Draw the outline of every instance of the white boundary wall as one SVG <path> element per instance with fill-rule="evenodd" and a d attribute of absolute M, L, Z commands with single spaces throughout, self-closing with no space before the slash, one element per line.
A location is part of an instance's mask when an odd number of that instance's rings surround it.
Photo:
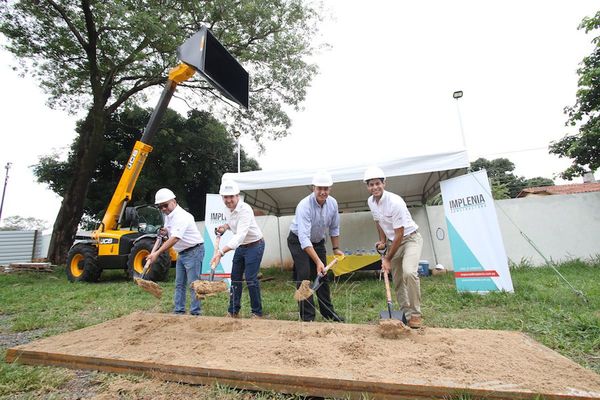
<path fill-rule="evenodd" d="M 600 257 L 600 193 L 584 193 L 580 194 L 522 198 L 496 201 L 496 208 L 506 252 L 510 262 L 515 263 L 525 262 L 535 265 L 545 264 L 544 260 L 520 233 L 519 229 L 527 235 L 547 259 L 559 262 L 574 258 L 588 259 Z M 410 209 L 424 239 L 422 259 L 428 260 L 432 268 L 437 262 L 453 270 L 443 206 L 428 206 L 426 211 L 424 207 Z M 257 217 L 257 221 L 265 236 L 266 246 L 262 267 L 282 265 L 287 266 L 292 265 L 291 256 L 287 248 L 287 237 L 293 216 L 276 217 L 272 216 Z M 370 212 L 358 212 L 356 213 L 341 214 L 341 248 L 353 251 L 360 249 L 370 250 L 377 239 L 376 229 Z M 329 253 L 332 246 L 328 243 L 327 248 Z M 514 226 L 511 220 L 519 227 Z"/>

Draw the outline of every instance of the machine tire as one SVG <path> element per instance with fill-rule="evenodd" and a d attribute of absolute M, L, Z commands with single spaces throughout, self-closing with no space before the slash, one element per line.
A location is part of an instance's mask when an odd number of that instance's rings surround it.
<path fill-rule="evenodd" d="M 148 238 L 137 241 L 133 246 L 129 255 L 127 264 L 128 268 L 128 274 L 130 279 L 137 277 L 140 279 L 146 259 L 146 257 L 151 253 L 155 240 Z M 165 252 L 160 254 L 156 262 L 152 264 L 143 279 L 154 281 L 166 281 L 168 277 L 168 274 L 171 262 L 168 252 Z"/>
<path fill-rule="evenodd" d="M 66 267 L 66 272 L 68 280 L 72 282 L 97 282 L 101 276 L 102 268 L 98 266 L 98 252 L 95 246 L 88 244 L 76 244 L 68 252 Z"/>

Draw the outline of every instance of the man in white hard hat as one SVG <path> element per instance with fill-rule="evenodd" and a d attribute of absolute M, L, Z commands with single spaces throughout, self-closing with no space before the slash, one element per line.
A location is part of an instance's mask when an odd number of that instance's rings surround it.
<path fill-rule="evenodd" d="M 236 182 L 232 180 L 223 180 L 219 192 L 227 209 L 225 214 L 227 223 L 216 228 L 216 234 L 222 234 L 228 229 L 232 231 L 234 235 L 222 249 L 217 249 L 210 263 L 218 266 L 222 256 L 229 251 L 235 251 L 233 256 L 231 276 L 232 283 L 231 288 L 231 294 L 228 312 L 229 317 L 238 318 L 241 307 L 241 300 L 243 285 L 243 279 L 245 278 L 250 300 L 252 318 L 263 318 L 263 312 L 258 275 L 265 247 L 263 235 L 256 221 L 252 208 L 240 198 L 240 191 Z"/>
<path fill-rule="evenodd" d="M 290 231 L 287 241 L 294 263 L 294 277 L 297 289 L 303 280 L 309 280 L 313 281 L 323 272 L 326 262 L 326 249 L 325 245 L 327 232 L 331 239 L 332 250 L 335 255 L 341 255 L 345 254 L 339 249 L 340 221 L 337 200 L 329 195 L 333 181 L 331 175 L 325 171 L 321 171 L 314 176 L 312 182 L 312 193 L 300 201 L 295 210 L 295 215 L 290 227 Z M 339 322 L 345 322 L 334 310 L 330 296 L 330 290 L 326 279 L 316 292 L 319 305 L 319 311 L 324 319 Z M 306 300 L 299 302 L 299 313 L 302 321 L 313 321 L 315 317 L 315 307 L 312 295 Z"/>
<path fill-rule="evenodd" d="M 147 257 L 152 263 L 158 258 L 159 254 L 167 251 L 172 247 L 178 254 L 176 265 L 176 273 L 174 301 L 174 314 L 185 314 L 186 306 L 186 289 L 189 288 L 191 300 L 190 309 L 190 315 L 201 315 L 201 305 L 190 285 L 194 281 L 199 279 L 204 255 L 204 241 L 192 215 L 177 204 L 176 195 L 169 189 L 163 188 L 158 190 L 155 196 L 155 204 L 165 216 L 165 224 L 160 233 L 169 238 L 156 250 Z"/>
<path fill-rule="evenodd" d="M 423 241 L 416 224 L 413 220 L 404 200 L 399 196 L 385 190 L 385 174 L 379 167 L 369 167 L 364 173 L 364 180 L 371 195 L 368 199 L 368 204 L 374 219 L 379 239 L 376 244 L 377 248 L 381 251 L 390 242 L 386 254 L 382 259 L 382 269 L 387 272 L 391 272 L 397 300 L 411 328 L 420 328 L 422 323 L 420 282 L 418 274 L 419 260 L 421 256 Z"/>

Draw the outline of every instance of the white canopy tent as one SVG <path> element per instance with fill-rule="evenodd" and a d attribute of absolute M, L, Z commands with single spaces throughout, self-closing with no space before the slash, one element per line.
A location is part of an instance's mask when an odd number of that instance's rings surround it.
<path fill-rule="evenodd" d="M 334 183 L 331 194 L 338 202 L 341 212 L 369 210 L 366 201 L 368 193 L 362 181 L 365 169 L 372 164 L 380 167 L 386 174 L 386 189 L 402 196 L 409 206 L 422 205 L 431 197 L 439 192 L 439 182 L 465 173 L 469 164 L 466 150 L 406 157 L 398 159 L 366 164 L 356 163 L 350 166 L 328 168 L 327 171 L 332 175 Z M 225 173 L 222 179 L 232 179 L 236 181 L 244 195 L 245 202 L 268 213 L 279 216 L 294 214 L 297 203 L 311 191 L 312 177 L 318 169 L 296 169 L 255 171 L 239 173 Z"/>

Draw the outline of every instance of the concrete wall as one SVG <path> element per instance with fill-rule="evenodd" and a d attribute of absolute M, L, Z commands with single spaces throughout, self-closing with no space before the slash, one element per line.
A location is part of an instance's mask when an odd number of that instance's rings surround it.
<path fill-rule="evenodd" d="M 524 232 L 547 259 L 555 261 L 562 261 L 573 258 L 589 259 L 600 256 L 600 193 L 582 193 L 582 194 L 524 198 L 495 201 L 498 219 L 507 255 L 509 261 L 514 263 L 527 262 L 534 265 L 543 265 L 545 261 L 519 232 Z M 419 227 L 424 240 L 422 259 L 428 260 L 431 266 L 440 263 L 449 269 L 453 268 L 443 206 L 431 206 L 427 207 L 411 208 L 411 213 Z M 266 246 L 262 266 L 291 266 L 291 256 L 288 250 L 286 241 L 292 216 L 279 217 L 279 227 L 275 216 L 257 217 L 257 221 L 265 234 Z M 355 251 L 359 249 L 371 250 L 377 238 L 376 230 L 370 212 L 341 214 L 341 247 L 345 250 Z"/>

